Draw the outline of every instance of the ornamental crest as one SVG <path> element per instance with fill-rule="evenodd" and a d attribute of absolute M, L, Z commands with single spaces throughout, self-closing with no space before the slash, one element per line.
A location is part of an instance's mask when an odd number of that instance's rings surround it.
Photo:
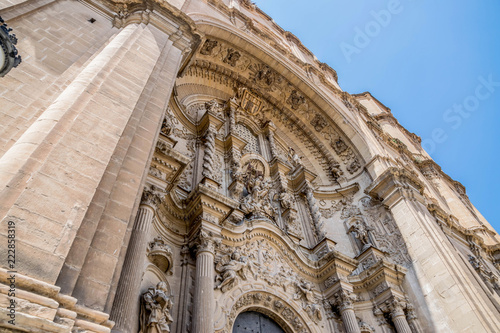
<path fill-rule="evenodd" d="M 264 104 L 262 100 L 256 95 L 245 89 L 245 90 L 242 97 L 241 105 L 244 110 L 249 114 L 251 115 L 255 115 L 259 113 L 262 109 Z"/>

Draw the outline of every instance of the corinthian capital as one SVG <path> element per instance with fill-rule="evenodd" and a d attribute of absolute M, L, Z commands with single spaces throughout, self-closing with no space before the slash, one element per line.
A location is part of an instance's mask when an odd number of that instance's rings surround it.
<path fill-rule="evenodd" d="M 392 318 L 395 318 L 401 316 L 405 316 L 404 310 L 406 306 L 405 302 L 399 299 L 395 298 L 388 304 L 388 305 Z"/>
<path fill-rule="evenodd" d="M 349 310 L 353 310 L 354 308 L 353 302 L 354 302 L 356 296 L 352 293 L 343 289 L 338 292 L 334 294 L 334 298 L 332 303 L 337 307 L 341 314 L 344 311 Z"/>
<path fill-rule="evenodd" d="M 208 232 L 204 230 L 200 230 L 198 234 L 193 240 L 191 244 L 197 254 L 204 252 L 208 252 L 214 254 L 215 252 L 215 248 L 217 241 L 217 239 L 213 236 L 211 232 Z"/>
<path fill-rule="evenodd" d="M 153 208 L 157 207 L 161 202 L 162 201 L 165 194 L 166 193 L 159 188 L 153 185 L 149 185 L 151 186 L 146 186 L 143 191 L 141 201 L 141 205 L 145 205 L 149 206 Z"/>

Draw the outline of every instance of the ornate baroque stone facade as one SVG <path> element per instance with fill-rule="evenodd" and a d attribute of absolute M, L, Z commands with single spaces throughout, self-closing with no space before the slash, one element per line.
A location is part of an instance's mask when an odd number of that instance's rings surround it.
<path fill-rule="evenodd" d="M 292 33 L 285 31 L 249 0 L 79 0 L 4 0 L 0 14 L 18 36 L 8 37 L 11 49 L 15 43 L 24 61 L 10 59 L 9 74 L 0 79 L 1 130 L 0 153 L 0 246 L 6 254 L 15 234 L 15 263 L 2 259 L 0 271 L 0 331 L 47 332 L 175 332 L 228 333 L 241 331 L 250 324 L 243 318 L 263 318 L 259 328 L 272 321 L 274 330 L 303 333 L 336 332 L 357 333 L 500 332 L 500 237 L 470 202 L 462 185 L 445 174 L 421 147 L 419 137 L 403 128 L 384 105 L 368 93 L 352 95 L 339 88 L 336 72 L 316 58 Z M 253 317 L 239 316 L 243 312 L 254 312 Z M 14 302 L 16 315 L 7 307 Z"/>

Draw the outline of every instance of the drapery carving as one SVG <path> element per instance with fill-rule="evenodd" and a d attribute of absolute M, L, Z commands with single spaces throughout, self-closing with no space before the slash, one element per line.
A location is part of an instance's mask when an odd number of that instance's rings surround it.
<path fill-rule="evenodd" d="M 174 321 L 170 312 L 173 305 L 171 298 L 167 296 L 168 288 L 165 282 L 159 282 L 156 286 L 149 288 L 147 292 L 142 295 L 141 300 L 141 310 L 140 329 L 139 333 L 170 333 L 170 324 Z"/>

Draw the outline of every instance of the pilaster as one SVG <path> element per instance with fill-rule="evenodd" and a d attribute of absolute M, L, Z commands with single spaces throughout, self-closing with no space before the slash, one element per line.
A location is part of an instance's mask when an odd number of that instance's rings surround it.
<path fill-rule="evenodd" d="M 499 326 L 498 321 L 490 319 L 495 317 L 478 296 L 476 291 L 471 289 L 472 283 L 456 261 L 446 238 L 427 209 L 423 195 L 424 187 L 416 175 L 406 170 L 392 167 L 387 170 L 375 180 L 371 186 L 365 191 L 373 197 L 382 199 L 384 204 L 389 208 L 408 248 L 413 264 L 407 276 L 407 282 L 405 287 L 410 288 L 418 296 L 416 309 L 420 309 L 419 317 L 429 318 L 422 321 L 428 325 L 425 329 L 441 331 L 458 331 L 466 327 L 475 330 L 495 331 Z M 421 285 L 435 286 L 431 289 L 421 289 Z"/>

